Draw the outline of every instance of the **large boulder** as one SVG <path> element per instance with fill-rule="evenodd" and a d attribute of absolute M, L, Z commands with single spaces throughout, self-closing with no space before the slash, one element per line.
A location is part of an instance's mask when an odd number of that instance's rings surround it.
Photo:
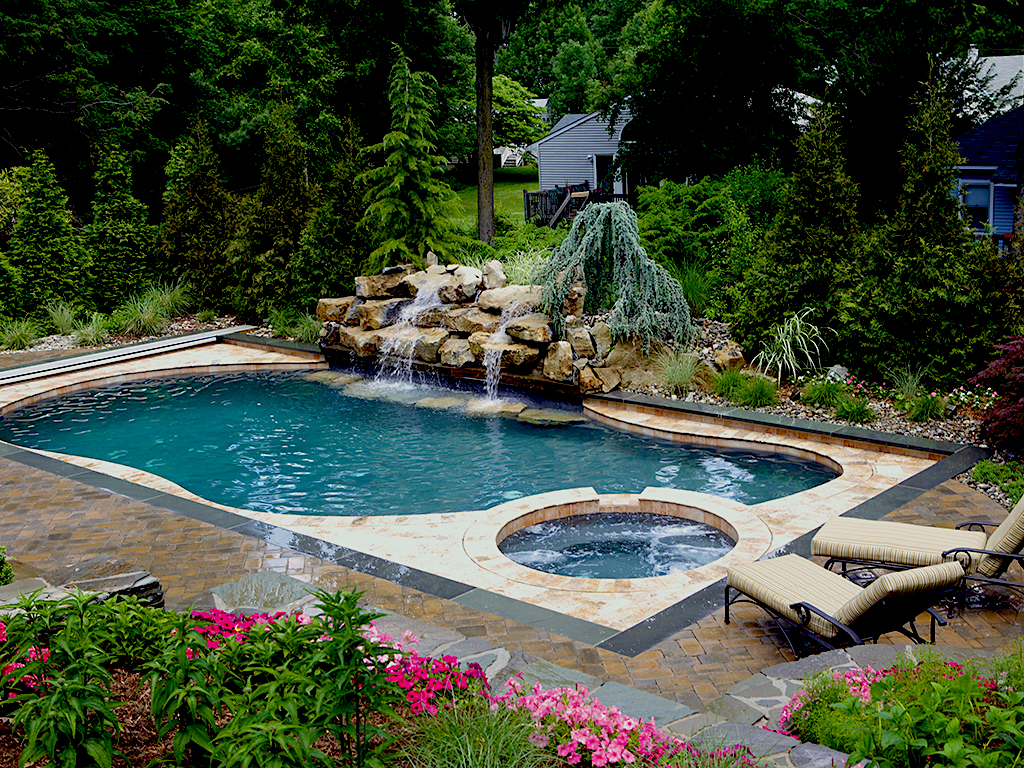
<path fill-rule="evenodd" d="M 520 369 L 534 367 L 539 359 L 539 349 L 525 344 L 509 341 L 492 341 L 492 335 L 484 332 L 473 333 L 469 338 L 470 349 L 477 360 L 484 361 L 487 351 L 496 350 L 500 352 L 501 358 L 501 367 Z"/>
<path fill-rule="evenodd" d="M 489 333 L 495 332 L 499 326 L 500 320 L 496 315 L 482 311 L 475 307 L 466 307 L 448 311 L 445 320 L 445 326 L 451 330 L 460 333 L 471 334 L 483 331 Z"/>
<path fill-rule="evenodd" d="M 621 378 L 621 386 L 638 391 L 666 385 L 664 377 L 649 355 L 644 354 L 640 343 L 635 341 L 621 341 L 612 349 L 607 358 L 605 366 L 616 370 Z"/>
<path fill-rule="evenodd" d="M 405 277 L 417 271 L 410 265 L 404 265 L 386 274 L 367 276 L 360 276 L 355 278 L 356 290 L 356 296 L 366 299 L 392 297 L 393 296 L 404 295 L 406 291 L 401 286 Z"/>
<path fill-rule="evenodd" d="M 356 299 L 355 295 L 341 298 L 320 298 L 317 304 L 316 313 L 317 319 L 321 322 L 343 322 Z"/>
<path fill-rule="evenodd" d="M 500 261 L 496 260 L 491 260 L 484 264 L 483 270 L 482 287 L 484 290 L 505 288 L 507 284 L 507 279 Z"/>
<path fill-rule="evenodd" d="M 393 324 L 397 320 L 402 309 L 411 302 L 407 299 L 396 298 L 392 299 L 366 301 L 356 306 L 360 327 L 364 330 L 374 330 L 386 327 Z"/>
<path fill-rule="evenodd" d="M 606 322 L 597 322 L 590 330 L 596 349 L 596 359 L 604 359 L 613 347 L 613 341 L 610 328 Z"/>
<path fill-rule="evenodd" d="M 434 363 L 439 360 L 441 346 L 449 339 L 450 335 L 448 331 L 442 328 L 432 328 L 422 332 L 415 341 L 414 350 L 415 357 L 426 362 Z"/>
<path fill-rule="evenodd" d="M 477 361 L 473 354 L 468 340 L 464 339 L 448 338 L 439 348 L 439 358 L 442 365 L 454 368 L 461 368 Z"/>
<path fill-rule="evenodd" d="M 569 292 L 563 302 L 563 315 L 571 315 L 577 317 L 582 317 L 584 313 L 584 308 L 586 292 L 586 286 L 581 282 L 576 282 L 570 287 Z"/>
<path fill-rule="evenodd" d="M 621 375 L 616 369 L 603 367 L 595 367 L 592 372 L 601 380 L 601 391 L 607 393 L 615 389 L 620 385 L 621 379 Z"/>
<path fill-rule="evenodd" d="M 438 295 L 444 303 L 455 304 L 472 301 L 480 290 L 482 281 L 482 271 L 476 268 L 465 266 L 458 266 L 450 275 L 450 280 L 439 288 Z"/>
<path fill-rule="evenodd" d="M 589 365 L 585 365 L 579 372 L 578 377 L 578 386 L 582 394 L 593 394 L 602 391 L 602 380 L 597 376 Z"/>
<path fill-rule="evenodd" d="M 482 310 L 494 313 L 501 314 L 515 306 L 520 313 L 533 312 L 541 302 L 541 286 L 531 285 L 511 285 L 506 287 L 486 290 L 481 293 L 478 299 L 478 305 Z"/>
<path fill-rule="evenodd" d="M 517 318 L 508 323 L 505 330 L 509 336 L 520 341 L 537 344 L 550 342 L 554 337 L 551 325 L 551 318 L 541 313 L 534 313 Z"/>
<path fill-rule="evenodd" d="M 559 341 L 549 345 L 543 364 L 543 374 L 546 378 L 556 381 L 572 381 L 575 370 L 573 366 L 573 352 L 570 344 L 565 341 Z"/>
<path fill-rule="evenodd" d="M 402 287 L 408 294 L 414 297 L 423 291 L 434 292 L 439 295 L 442 289 L 454 283 L 454 279 L 443 265 L 433 265 L 422 271 L 417 271 L 407 275 L 401 281 Z"/>
<path fill-rule="evenodd" d="M 379 352 L 379 330 L 361 330 L 345 326 L 338 328 L 338 344 L 350 349 L 361 357 L 373 357 Z"/>
<path fill-rule="evenodd" d="M 596 347 L 590 333 L 585 327 L 579 326 L 574 326 L 566 329 L 566 337 L 577 357 L 592 359 L 597 356 Z"/>

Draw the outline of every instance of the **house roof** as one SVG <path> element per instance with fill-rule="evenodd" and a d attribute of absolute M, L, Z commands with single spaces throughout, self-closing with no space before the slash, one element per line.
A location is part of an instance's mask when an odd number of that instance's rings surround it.
<path fill-rule="evenodd" d="M 597 112 L 582 114 L 576 113 L 564 115 L 547 135 L 525 148 L 530 151 L 536 151 L 539 145 L 591 119 L 600 119 L 600 113 Z M 624 109 L 620 116 L 620 120 L 623 124 L 628 123 L 630 116 L 629 111 Z"/>
<path fill-rule="evenodd" d="M 982 125 L 960 136 L 957 140 L 960 154 L 964 157 L 965 161 L 961 167 L 995 167 L 992 177 L 993 183 L 1017 184 L 1017 149 L 1024 136 L 1024 105 L 989 120 Z"/>

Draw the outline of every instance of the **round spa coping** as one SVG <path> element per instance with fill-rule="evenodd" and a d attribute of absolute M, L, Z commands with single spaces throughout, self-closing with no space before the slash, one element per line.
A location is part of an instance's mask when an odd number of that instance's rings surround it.
<path fill-rule="evenodd" d="M 484 518 L 476 521 L 464 532 L 463 543 L 465 552 L 479 567 L 505 579 L 545 589 L 578 592 L 648 593 L 658 590 L 678 590 L 712 583 L 725 576 L 729 567 L 757 560 L 770 550 L 773 537 L 768 525 L 741 503 L 693 491 L 649 487 L 639 494 L 599 494 L 592 488 L 581 488 L 558 491 L 521 498 L 489 509 Z M 538 522 L 575 515 L 627 511 L 660 514 L 703 522 L 718 529 L 736 541 L 735 548 L 711 563 L 688 571 L 653 577 L 626 579 L 602 579 L 561 576 L 520 565 L 503 554 L 498 547 L 499 542 L 510 533 Z"/>

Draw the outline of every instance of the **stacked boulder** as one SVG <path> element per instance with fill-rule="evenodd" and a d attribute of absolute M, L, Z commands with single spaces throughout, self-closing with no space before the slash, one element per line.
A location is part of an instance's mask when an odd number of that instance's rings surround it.
<path fill-rule="evenodd" d="M 481 269 L 459 265 L 433 265 L 422 271 L 409 266 L 391 267 L 379 275 L 356 277 L 356 296 L 320 299 L 316 317 L 321 321 L 320 344 L 326 350 L 346 351 L 360 358 L 373 358 L 387 350 L 406 349 L 419 361 L 451 368 L 484 367 L 485 358 L 500 355 L 501 370 L 578 385 L 583 393 L 609 392 L 619 384 L 619 373 L 603 365 L 612 347 L 611 332 L 604 321 L 587 326 L 581 321 L 584 293 L 582 284 L 575 288 L 562 309 L 566 316 L 565 339 L 555 339 L 551 317 L 538 311 L 542 289 L 535 285 L 508 285 L 500 261 L 490 261 Z M 436 295 L 437 301 L 422 300 Z"/>

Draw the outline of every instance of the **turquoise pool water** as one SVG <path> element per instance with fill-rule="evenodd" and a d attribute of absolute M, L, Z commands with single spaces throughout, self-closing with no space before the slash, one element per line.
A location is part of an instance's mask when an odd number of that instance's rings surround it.
<path fill-rule="evenodd" d="M 752 503 L 788 495 L 830 481 L 836 474 L 818 464 L 756 453 L 717 452 L 642 439 L 594 425 L 542 429 L 505 418 L 468 418 L 458 413 L 429 411 L 406 404 L 358 399 L 299 375 L 270 373 L 155 380 L 90 390 L 41 402 L 0 417 L 0 440 L 24 446 L 116 462 L 158 474 L 211 501 L 248 509 L 308 515 L 391 515 L 483 509 L 518 497 L 564 488 L 592 486 L 600 493 L 638 492 L 649 486 L 689 489 Z M 403 399 L 413 401 L 420 395 L 410 391 Z"/>

